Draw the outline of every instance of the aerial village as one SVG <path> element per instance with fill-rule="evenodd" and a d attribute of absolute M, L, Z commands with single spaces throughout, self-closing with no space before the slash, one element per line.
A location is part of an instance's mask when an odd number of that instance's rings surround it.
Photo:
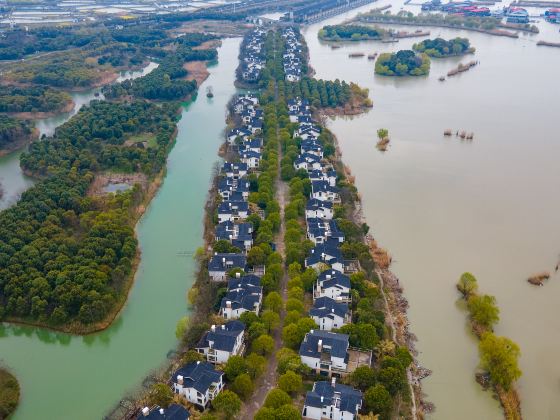
<path fill-rule="evenodd" d="M 277 285 L 282 274 L 272 273 L 271 262 L 278 262 L 277 244 L 270 240 L 277 229 L 270 221 L 271 208 L 262 209 L 249 199 L 250 195 L 270 188 L 269 172 L 277 171 L 276 164 L 262 163 L 272 150 L 267 144 L 263 110 L 256 94 L 248 92 L 235 96 L 230 105 L 230 119 L 236 125 L 226 133 L 225 144 L 227 151 L 216 182 L 216 208 L 214 216 L 214 246 L 206 268 L 209 280 L 226 286 L 225 294 L 221 298 L 218 311 L 220 322 L 213 325 L 202 336 L 194 349 L 200 356 L 199 360 L 189 362 L 172 372 L 171 389 L 199 410 L 205 410 L 218 395 L 230 386 L 223 368 L 232 357 L 246 357 L 260 337 L 255 335 L 252 325 L 272 306 L 266 299 L 279 288 L 271 286 L 271 282 Z M 305 310 L 301 287 L 301 315 L 311 326 L 302 336 L 298 345 L 297 362 L 314 381 L 311 390 L 305 394 L 301 416 L 310 419 L 331 418 L 337 420 L 356 418 L 363 404 L 363 392 L 341 381 L 359 367 L 371 367 L 375 360 L 372 346 L 366 349 L 352 344 L 350 335 L 338 331 L 345 326 L 352 326 L 352 309 L 357 307 L 362 296 L 368 296 L 363 277 L 358 276 L 361 291 L 353 290 L 351 276 L 361 273 L 360 261 L 355 258 L 345 258 L 341 249 L 347 239 L 335 220 L 335 209 L 343 203 L 337 183 L 337 169 L 325 158 L 321 124 L 313 119 L 309 101 L 298 96 L 285 101 L 290 122 L 295 127 L 292 138 L 299 146 L 292 163 L 298 182 L 306 181 L 308 188 L 308 196 L 299 223 L 305 225 L 305 239 L 311 242 L 299 272 L 312 278 L 313 283 L 308 295 L 311 305 Z M 264 46 L 266 31 L 258 27 L 244 38 L 238 78 L 245 82 L 257 81 L 266 64 Z M 288 27 L 281 30 L 281 39 L 285 42 L 282 58 L 285 81 L 294 82 L 302 78 L 303 51 L 299 31 Z M 145 407 L 141 418 L 161 418 L 162 409 L 158 407 Z M 251 249 L 264 247 L 269 251 L 267 258 L 261 258 Z M 173 410 L 182 413 L 173 419 L 186 419 L 184 411 L 172 405 L 165 411 Z M 298 223 L 290 219 L 288 228 Z M 288 281 L 288 297 L 292 290 Z"/>

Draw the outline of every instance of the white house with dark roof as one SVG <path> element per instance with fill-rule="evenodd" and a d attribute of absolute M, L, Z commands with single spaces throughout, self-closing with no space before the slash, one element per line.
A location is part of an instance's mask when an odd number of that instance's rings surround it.
<path fill-rule="evenodd" d="M 321 330 L 329 331 L 340 328 L 344 325 L 351 323 L 351 312 L 348 303 L 335 300 L 329 297 L 320 297 L 314 300 L 313 306 L 309 312 L 310 317 L 314 320 Z"/>
<path fill-rule="evenodd" d="M 223 377 L 224 373 L 216 370 L 212 364 L 205 362 L 192 362 L 182 367 L 175 372 L 172 377 L 173 387 L 174 392 L 182 396 L 188 401 L 203 408 L 221 392 L 224 386 Z"/>
<path fill-rule="evenodd" d="M 253 227 L 252 223 L 242 223 L 236 224 L 231 221 L 225 221 L 217 225 L 215 231 L 215 237 L 216 241 L 222 240 L 226 240 L 243 251 L 247 252 L 252 248 L 253 242 Z"/>
<path fill-rule="evenodd" d="M 247 263 L 246 256 L 242 254 L 228 253 L 217 253 L 212 256 L 208 264 L 209 277 L 214 281 L 227 281 L 227 273 L 235 268 L 241 268 L 244 272 L 247 268 Z"/>
<path fill-rule="evenodd" d="M 249 214 L 249 203 L 246 201 L 228 201 L 230 200 L 220 203 L 217 210 L 218 214 L 218 222 L 220 223 L 228 221 L 232 221 L 234 222 L 246 219 Z"/>
<path fill-rule="evenodd" d="M 305 267 L 311 267 L 317 270 L 323 265 L 325 264 L 329 266 L 334 270 L 342 273 L 344 270 L 344 260 L 341 252 L 338 247 L 338 243 L 334 243 L 331 241 L 324 242 L 326 243 L 317 244 L 311 251 L 310 255 L 305 260 Z"/>
<path fill-rule="evenodd" d="M 314 300 L 323 297 L 327 297 L 339 302 L 351 302 L 351 297 L 350 293 L 351 285 L 350 278 L 339 271 L 332 269 L 326 270 L 320 273 L 314 285 L 313 294 Z"/>
<path fill-rule="evenodd" d="M 305 214 L 306 218 L 315 218 L 331 220 L 334 216 L 333 207 L 333 203 L 329 201 L 316 199 L 310 199 L 307 201 Z"/>
<path fill-rule="evenodd" d="M 352 420 L 357 418 L 358 413 L 362 406 L 362 392 L 349 386 L 337 383 L 335 378 L 332 378 L 331 382 L 323 381 L 314 383 L 312 391 L 307 392 L 302 413 L 302 418 L 317 420 L 325 419 L 340 420 Z"/>
<path fill-rule="evenodd" d="M 196 350 L 199 354 L 204 354 L 208 362 L 216 364 L 226 363 L 231 356 L 241 354 L 244 346 L 244 337 L 245 325 L 239 321 L 233 320 L 221 325 L 212 325 L 210 330 L 205 333 L 197 345 Z"/>
<path fill-rule="evenodd" d="M 178 404 L 170 404 L 167 408 L 163 408 L 159 406 L 155 406 L 151 408 L 147 407 L 143 408 L 137 418 L 137 420 L 186 420 L 190 418 L 190 414 L 188 410 L 182 406 Z"/>
<path fill-rule="evenodd" d="M 302 363 L 311 368 L 315 373 L 319 374 L 322 372 L 330 375 L 333 373 L 346 373 L 348 360 L 349 337 L 347 334 L 343 334 L 320 330 L 311 330 L 305 337 L 300 346 L 299 353 Z"/>
<path fill-rule="evenodd" d="M 308 171 L 313 170 L 318 170 L 322 169 L 321 158 L 315 154 L 305 153 L 300 155 L 295 159 L 294 163 L 294 167 L 296 170 L 303 169 Z"/>
<path fill-rule="evenodd" d="M 238 319 L 244 312 L 253 312 L 258 316 L 262 303 L 262 289 L 259 277 L 254 275 L 246 275 L 228 279 L 228 290 L 226 294 L 222 299 L 219 314 L 226 319 Z"/>
<path fill-rule="evenodd" d="M 338 188 L 330 185 L 328 181 L 312 181 L 311 185 L 312 189 L 311 194 L 311 198 L 312 198 L 334 202 L 339 202 L 340 200 L 339 192 Z"/>
<path fill-rule="evenodd" d="M 239 179 L 243 178 L 247 175 L 248 171 L 247 165 L 244 163 L 225 162 L 223 166 L 223 171 L 228 178 Z"/>
<path fill-rule="evenodd" d="M 259 165 L 261 158 L 261 154 L 260 152 L 256 152 L 252 150 L 247 150 L 249 151 L 244 151 L 240 153 L 240 160 L 247 165 L 247 167 L 251 169 L 255 169 L 259 167 Z"/>

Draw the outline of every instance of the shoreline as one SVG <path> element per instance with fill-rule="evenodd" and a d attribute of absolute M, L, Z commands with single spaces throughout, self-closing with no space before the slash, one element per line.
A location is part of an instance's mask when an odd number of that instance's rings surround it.
<path fill-rule="evenodd" d="M 16 112 L 8 112 L 4 114 L 15 118 L 31 120 L 36 120 L 54 117 L 58 116 L 62 114 L 69 113 L 74 109 L 76 105 L 74 101 L 71 98 L 61 109 L 54 111 L 44 111 L 32 112 L 28 111 Z"/>
<path fill-rule="evenodd" d="M 424 418 L 424 413 L 431 413 L 434 409 L 434 405 L 424 400 L 424 396 L 420 381 L 430 375 L 431 371 L 421 366 L 417 359 L 418 353 L 415 346 L 417 338 L 409 329 L 410 323 L 407 316 L 408 302 L 404 295 L 404 291 L 397 276 L 390 270 L 391 258 L 385 249 L 378 247 L 372 233 L 364 237 L 364 242 L 369 248 L 376 267 L 374 271 L 380 282 L 380 291 L 385 303 L 386 321 L 391 330 L 393 340 L 400 346 L 406 347 L 413 357 L 413 364 L 407 369 L 408 383 L 410 387 L 413 419 Z M 321 110 L 319 113 L 322 124 L 331 134 L 334 140 L 336 161 L 341 167 L 344 175 L 351 185 L 355 185 L 355 178 L 348 167 L 343 163 L 342 154 L 338 137 L 327 128 L 324 118 L 330 116 Z M 363 214 L 363 206 L 361 196 L 358 190 L 358 197 L 353 216 L 355 223 L 360 224 L 368 222 Z M 379 263 L 378 254 L 374 251 L 379 251 L 388 258 L 388 263 L 385 267 Z"/>

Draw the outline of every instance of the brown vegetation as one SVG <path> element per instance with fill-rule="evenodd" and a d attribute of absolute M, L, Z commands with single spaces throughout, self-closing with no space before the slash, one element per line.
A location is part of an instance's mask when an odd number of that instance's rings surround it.
<path fill-rule="evenodd" d="M 534 285 L 542 286 L 544 282 L 544 281 L 549 279 L 551 275 L 549 272 L 545 271 L 545 272 L 538 273 L 529 277 L 527 281 L 531 284 Z"/>

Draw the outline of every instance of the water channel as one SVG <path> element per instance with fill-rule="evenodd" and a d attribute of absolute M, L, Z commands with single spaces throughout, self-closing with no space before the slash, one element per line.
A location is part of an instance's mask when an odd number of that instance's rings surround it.
<path fill-rule="evenodd" d="M 456 281 L 462 272 L 470 271 L 477 275 L 482 292 L 495 295 L 502 313 L 496 333 L 510 337 L 520 345 L 523 376 L 519 384 L 524 417 L 528 419 L 560 419 L 560 364 L 556 362 L 560 340 L 560 320 L 557 316 L 560 275 L 555 275 L 542 289 L 526 283 L 527 276 L 543 270 L 554 271 L 560 252 L 560 138 L 558 128 L 558 69 L 560 65 L 560 49 L 535 46 L 538 39 L 559 42 L 558 26 L 540 21 L 540 35 L 521 34 L 518 40 L 471 32 L 431 28 L 431 37 L 468 37 L 477 50 L 473 57 L 433 60 L 430 77 L 401 79 L 374 76 L 374 63 L 364 58 L 348 58 L 350 52 L 378 53 L 408 48 L 419 39 L 402 39 L 396 45 L 372 41 L 347 44 L 336 50 L 318 40 L 317 32 L 323 25 L 339 23 L 353 15 L 355 11 L 305 28 L 312 66 L 318 78 L 348 80 L 368 88 L 375 107 L 363 116 L 333 119 L 328 124 L 339 139 L 345 164 L 351 168 L 363 198 L 363 210 L 375 238 L 394 255 L 393 271 L 399 276 L 410 304 L 409 317 L 411 329 L 419 338 L 417 346 L 422 364 L 433 370 L 433 375 L 424 382 L 424 390 L 436 407 L 433 419 L 503 419 L 498 403 L 475 382 L 473 375 L 478 363 L 477 343 L 466 326 L 465 313 L 457 303 Z M 437 80 L 460 62 L 480 60 L 479 67 L 443 82 Z M 386 154 L 375 149 L 377 128 L 389 128 L 392 142 Z M 445 128 L 475 132 L 474 142 L 442 137 Z M 403 5 L 392 2 L 394 14 Z M 542 9 L 533 9 L 531 15 L 542 13 Z M 419 29 L 413 26 L 401 28 L 410 31 Z"/>
<path fill-rule="evenodd" d="M 0 329 L 0 362 L 14 370 L 22 388 L 21 404 L 14 415 L 13 420 L 39 418 L 79 420 L 99 419 L 129 391 L 134 389 L 151 370 L 157 368 L 176 345 L 174 331 L 177 320 L 187 313 L 186 293 L 193 281 L 194 261 L 190 256 L 201 243 L 203 210 L 217 151 L 223 139 L 227 103 L 236 90 L 233 85 L 240 39 L 226 39 L 220 48 L 218 65 L 210 68 L 210 76 L 200 90 L 205 91 L 205 85 L 212 85 L 215 98 L 209 99 L 200 94 L 193 103 L 185 104 L 179 125 L 177 142 L 168 159 L 168 170 L 164 183 L 137 227 L 137 231 L 142 252 L 142 259 L 128 302 L 120 316 L 110 328 L 100 333 L 84 337 L 71 336 L 35 328 L 4 324 Z"/>

